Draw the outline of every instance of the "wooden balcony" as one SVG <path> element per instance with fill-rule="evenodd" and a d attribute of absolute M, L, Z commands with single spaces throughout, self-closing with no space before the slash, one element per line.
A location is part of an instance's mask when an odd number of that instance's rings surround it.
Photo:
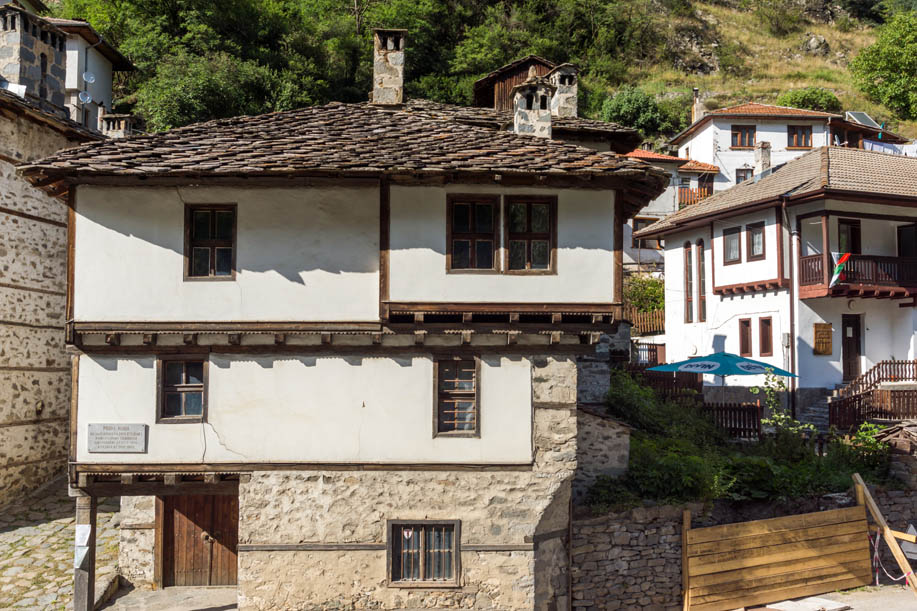
<path fill-rule="evenodd" d="M 712 188 L 708 187 L 695 188 L 685 187 L 678 187 L 678 202 L 679 208 L 681 208 L 698 203 L 713 194 Z"/>
<path fill-rule="evenodd" d="M 832 289 L 827 288 L 833 271 L 833 259 L 828 260 L 826 270 L 826 258 L 821 254 L 800 257 L 799 261 L 799 274 L 800 298 L 807 298 L 827 296 L 894 298 L 907 298 L 917 294 L 917 258 L 865 255 L 851 255 L 846 267 L 838 283 Z"/>

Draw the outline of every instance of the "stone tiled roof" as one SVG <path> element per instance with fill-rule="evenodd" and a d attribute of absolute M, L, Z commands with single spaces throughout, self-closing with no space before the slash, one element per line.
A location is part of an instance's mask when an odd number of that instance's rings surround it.
<path fill-rule="evenodd" d="M 864 201 L 869 201 L 869 195 L 885 197 L 917 199 L 917 158 L 908 157 L 858 149 L 835 147 L 820 147 L 778 167 L 771 173 L 758 180 L 745 181 L 727 190 L 718 192 L 696 204 L 684 208 L 634 234 L 638 238 L 669 233 L 685 225 L 711 217 L 721 217 L 739 213 L 748 206 L 770 202 L 777 203 L 782 196 L 793 199 L 824 190 L 839 193 L 865 194 Z"/>
<path fill-rule="evenodd" d="M 565 143 L 470 126 L 449 120 L 435 120 L 412 112 L 385 110 L 366 104 L 333 104 L 275 113 L 218 120 L 140 137 L 110 140 L 67 150 L 19 169 L 32 181 L 50 184 L 55 177 L 76 184 L 86 177 L 294 177 L 298 176 L 359 177 L 424 177 L 443 176 L 458 180 L 465 178 L 519 180 L 536 184 L 569 181 L 588 187 L 619 188 L 629 207 L 645 203 L 664 191 L 668 174 L 644 162 Z"/>
<path fill-rule="evenodd" d="M 454 120 L 462 123 L 501 130 L 511 130 L 513 125 L 513 113 L 484 107 L 470 107 L 440 103 L 424 99 L 409 99 L 404 106 L 405 111 L 420 114 L 429 118 Z M 572 133 L 586 138 L 591 137 L 613 141 L 613 150 L 624 153 L 632 150 L 640 143 L 641 138 L 637 130 L 619 125 L 615 123 L 575 117 L 552 117 L 552 131 L 561 137 Z"/>
<path fill-rule="evenodd" d="M 28 117 L 32 120 L 46 125 L 58 131 L 71 138 L 83 141 L 100 140 L 103 136 L 86 128 L 80 124 L 60 114 L 53 113 L 42 107 L 34 101 L 21 97 L 8 90 L 0 88 L 0 107 Z"/>

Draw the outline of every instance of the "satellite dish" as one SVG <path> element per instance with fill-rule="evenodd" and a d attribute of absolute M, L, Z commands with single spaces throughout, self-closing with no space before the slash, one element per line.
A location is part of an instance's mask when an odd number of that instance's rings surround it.
<path fill-rule="evenodd" d="M 84 104 L 88 104 L 92 102 L 92 96 L 88 93 L 89 92 L 83 91 L 79 93 L 79 100 Z"/>
<path fill-rule="evenodd" d="M 82 77 L 85 82 L 89 84 L 93 84 L 94 83 L 96 79 L 95 75 L 91 72 L 87 71 L 83 73 Z"/>

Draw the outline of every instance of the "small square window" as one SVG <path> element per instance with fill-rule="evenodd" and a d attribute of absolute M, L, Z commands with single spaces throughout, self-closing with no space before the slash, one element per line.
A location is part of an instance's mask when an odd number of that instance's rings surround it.
<path fill-rule="evenodd" d="M 736 185 L 751 179 L 753 176 L 753 170 L 746 168 L 740 168 L 736 170 Z"/>
<path fill-rule="evenodd" d="M 203 206 L 188 206 L 186 213 L 186 252 L 187 260 L 185 272 L 186 279 L 233 279 L 235 275 L 236 238 L 236 205 L 205 205 Z"/>
<path fill-rule="evenodd" d="M 393 587 L 456 587 L 460 585 L 460 521 L 423 521 L 417 522 L 390 520 L 387 527 L 389 585 Z"/>
<path fill-rule="evenodd" d="M 159 396 L 157 422 L 200 422 L 204 419 L 206 407 L 206 360 L 196 358 L 170 358 L 159 361 L 159 375 L 158 392 Z"/>

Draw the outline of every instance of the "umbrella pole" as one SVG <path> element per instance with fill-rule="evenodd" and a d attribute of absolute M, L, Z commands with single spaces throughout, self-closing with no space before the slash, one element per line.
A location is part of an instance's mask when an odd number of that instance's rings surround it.
<path fill-rule="evenodd" d="M 725 375 L 721 375 L 721 403 L 725 404 Z"/>

